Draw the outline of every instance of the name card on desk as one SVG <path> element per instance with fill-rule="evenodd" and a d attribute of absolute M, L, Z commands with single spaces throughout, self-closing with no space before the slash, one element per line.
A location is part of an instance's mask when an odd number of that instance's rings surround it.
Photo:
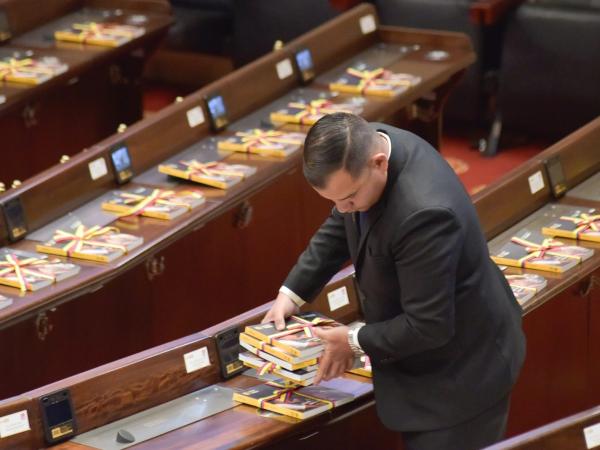
<path fill-rule="evenodd" d="M 537 171 L 532 175 L 528 178 L 530 190 L 531 194 L 534 194 L 543 189 L 545 185 L 544 182 L 543 176 L 541 171 Z"/>
<path fill-rule="evenodd" d="M 368 34 L 374 31 L 375 31 L 376 27 L 375 19 L 373 15 L 369 14 L 362 17 L 361 17 L 359 21 L 361 30 L 363 34 Z"/>
<path fill-rule="evenodd" d="M 600 446 L 600 423 L 593 425 L 588 427 L 583 430 L 586 443 L 587 449 L 592 449 Z"/>
<path fill-rule="evenodd" d="M 101 157 L 89 163 L 88 166 L 90 174 L 92 180 L 98 179 L 104 176 L 108 173 L 106 162 L 104 158 Z"/>
<path fill-rule="evenodd" d="M 193 128 L 203 123 L 204 123 L 205 119 L 203 111 L 200 106 L 197 106 L 187 111 L 186 116 L 187 114 L 188 125 L 189 123 L 190 128 Z"/>
<path fill-rule="evenodd" d="M 207 347 L 203 347 L 194 351 L 184 354 L 184 360 L 186 371 L 188 374 L 195 371 L 202 369 L 202 368 L 210 365 L 210 361 Z"/>
<path fill-rule="evenodd" d="M 347 287 L 343 286 L 339 288 L 332 291 L 327 294 L 329 306 L 330 311 L 334 311 L 343 307 L 350 303 L 348 293 L 346 288 Z"/>
<path fill-rule="evenodd" d="M 278 76 L 280 80 L 287 78 L 293 74 L 293 68 L 291 62 L 289 58 L 287 58 L 277 63 L 276 68 Z"/>
<path fill-rule="evenodd" d="M 0 417 L 0 438 L 4 438 L 26 431 L 30 430 L 30 426 L 28 418 L 28 414 L 26 410 L 23 410 L 6 416 Z"/>

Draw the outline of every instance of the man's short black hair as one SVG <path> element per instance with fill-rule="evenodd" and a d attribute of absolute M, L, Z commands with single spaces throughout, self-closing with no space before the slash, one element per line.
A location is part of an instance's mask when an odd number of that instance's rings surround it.
<path fill-rule="evenodd" d="M 317 188 L 324 188 L 330 175 L 341 168 L 347 171 L 354 179 L 358 177 L 368 162 L 375 139 L 376 133 L 363 118 L 352 114 L 342 112 L 326 115 L 314 124 L 307 135 L 304 146 L 304 162 L 303 166 L 304 176 L 311 185 Z"/>

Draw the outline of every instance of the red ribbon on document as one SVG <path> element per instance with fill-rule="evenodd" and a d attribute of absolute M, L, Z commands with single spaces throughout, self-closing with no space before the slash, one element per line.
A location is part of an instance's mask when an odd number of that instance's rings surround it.
<path fill-rule="evenodd" d="M 25 275 L 29 274 L 48 279 L 54 282 L 56 280 L 54 276 L 44 274 L 34 270 L 30 270 L 32 265 L 39 264 L 47 264 L 48 260 L 33 257 L 20 260 L 15 254 L 7 254 L 5 257 L 5 261 L 0 261 L 0 267 L 5 267 L 0 270 L 0 277 L 6 276 L 14 272 L 18 282 L 21 291 L 26 291 L 28 288 L 31 289 L 31 285 L 26 280 Z"/>
<path fill-rule="evenodd" d="M 94 238 L 105 234 L 114 232 L 118 233 L 119 229 L 115 227 L 105 227 L 95 226 L 88 229 L 83 225 L 79 225 L 74 233 L 72 233 L 61 230 L 57 230 L 53 238 L 56 243 L 68 242 L 62 249 L 70 256 L 72 253 L 81 251 L 84 244 L 93 245 L 93 246 L 118 249 L 126 253 L 128 249 L 122 245 L 108 243 L 95 240 Z"/>

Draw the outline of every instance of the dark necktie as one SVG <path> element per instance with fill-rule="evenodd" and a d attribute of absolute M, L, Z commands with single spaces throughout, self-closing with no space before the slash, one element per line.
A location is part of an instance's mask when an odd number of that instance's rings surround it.
<path fill-rule="evenodd" d="M 358 235 L 361 236 L 361 235 L 367 228 L 367 212 L 360 211 L 357 215 L 357 223 Z"/>

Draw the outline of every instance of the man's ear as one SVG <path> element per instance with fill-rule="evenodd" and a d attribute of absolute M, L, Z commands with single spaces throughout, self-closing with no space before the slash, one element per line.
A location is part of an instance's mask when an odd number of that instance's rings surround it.
<path fill-rule="evenodd" d="M 381 152 L 382 153 L 377 153 L 371 157 L 371 161 L 373 165 L 374 168 L 382 170 L 387 170 L 388 164 L 388 158 L 386 154 Z"/>

